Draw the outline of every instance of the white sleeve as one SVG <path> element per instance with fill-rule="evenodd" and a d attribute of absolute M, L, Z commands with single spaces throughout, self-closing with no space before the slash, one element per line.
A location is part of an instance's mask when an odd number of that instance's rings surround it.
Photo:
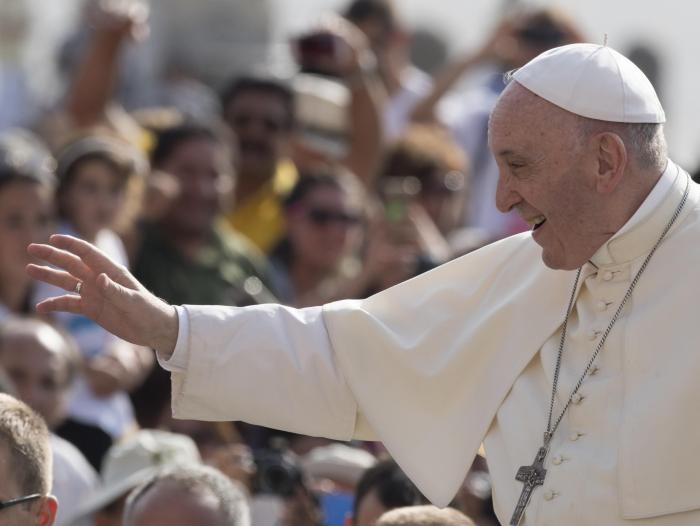
<path fill-rule="evenodd" d="M 176 345 L 171 356 L 167 359 L 163 357 L 156 351 L 156 357 L 159 364 L 162 368 L 170 372 L 184 372 L 186 368 L 188 359 L 188 347 L 187 343 L 189 338 L 189 320 L 185 309 L 181 306 L 174 306 L 176 310 L 178 318 L 178 333 Z"/>
<path fill-rule="evenodd" d="M 178 341 L 172 357 L 160 363 L 172 372 L 173 413 L 176 418 L 217 421 L 238 420 L 294 432 L 343 440 L 352 439 L 357 411 L 355 400 L 337 364 L 320 307 L 299 310 L 277 305 L 268 304 L 249 307 L 184 306 L 178 309 L 179 327 Z"/>

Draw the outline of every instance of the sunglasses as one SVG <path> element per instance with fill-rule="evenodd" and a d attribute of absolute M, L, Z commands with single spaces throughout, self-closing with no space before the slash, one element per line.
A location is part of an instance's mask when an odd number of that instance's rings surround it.
<path fill-rule="evenodd" d="M 360 217 L 357 215 L 344 212 L 340 212 L 329 210 L 319 209 L 309 209 L 307 212 L 307 216 L 316 226 L 326 226 L 332 223 L 339 224 L 345 226 L 352 226 L 357 225 L 360 221 Z"/>
<path fill-rule="evenodd" d="M 39 499 L 44 495 L 40 494 L 32 494 L 30 495 L 24 496 L 6 500 L 0 500 L 0 510 L 14 506 L 23 503 L 28 502 Z"/>

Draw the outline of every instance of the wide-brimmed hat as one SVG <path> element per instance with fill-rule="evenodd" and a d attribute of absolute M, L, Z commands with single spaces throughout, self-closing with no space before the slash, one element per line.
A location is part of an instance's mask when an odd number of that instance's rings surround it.
<path fill-rule="evenodd" d="M 69 523 L 98 511 L 146 481 L 162 470 L 176 465 L 199 464 L 201 460 L 196 444 L 188 436 L 157 430 L 141 430 L 125 441 L 112 446 L 105 457 L 102 465 L 101 476 L 102 483 L 87 499 L 73 517 Z"/>

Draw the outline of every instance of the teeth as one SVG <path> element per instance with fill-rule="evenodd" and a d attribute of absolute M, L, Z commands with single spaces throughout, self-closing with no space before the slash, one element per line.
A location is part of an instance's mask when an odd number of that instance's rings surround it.
<path fill-rule="evenodd" d="M 535 228 L 536 227 L 543 223 L 546 219 L 544 216 L 537 216 L 537 217 L 530 219 L 528 222 L 531 228 Z"/>

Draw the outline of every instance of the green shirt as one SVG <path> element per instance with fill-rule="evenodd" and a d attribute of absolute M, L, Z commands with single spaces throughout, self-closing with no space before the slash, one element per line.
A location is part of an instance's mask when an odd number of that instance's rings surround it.
<path fill-rule="evenodd" d="M 268 288 L 268 269 L 266 260 L 258 250 L 241 235 L 221 224 L 213 228 L 209 242 L 201 249 L 194 259 L 186 258 L 165 238 L 156 226 L 145 226 L 142 246 L 134 266 L 134 274 L 152 293 L 173 304 L 227 305 L 238 306 L 277 301 Z"/>

